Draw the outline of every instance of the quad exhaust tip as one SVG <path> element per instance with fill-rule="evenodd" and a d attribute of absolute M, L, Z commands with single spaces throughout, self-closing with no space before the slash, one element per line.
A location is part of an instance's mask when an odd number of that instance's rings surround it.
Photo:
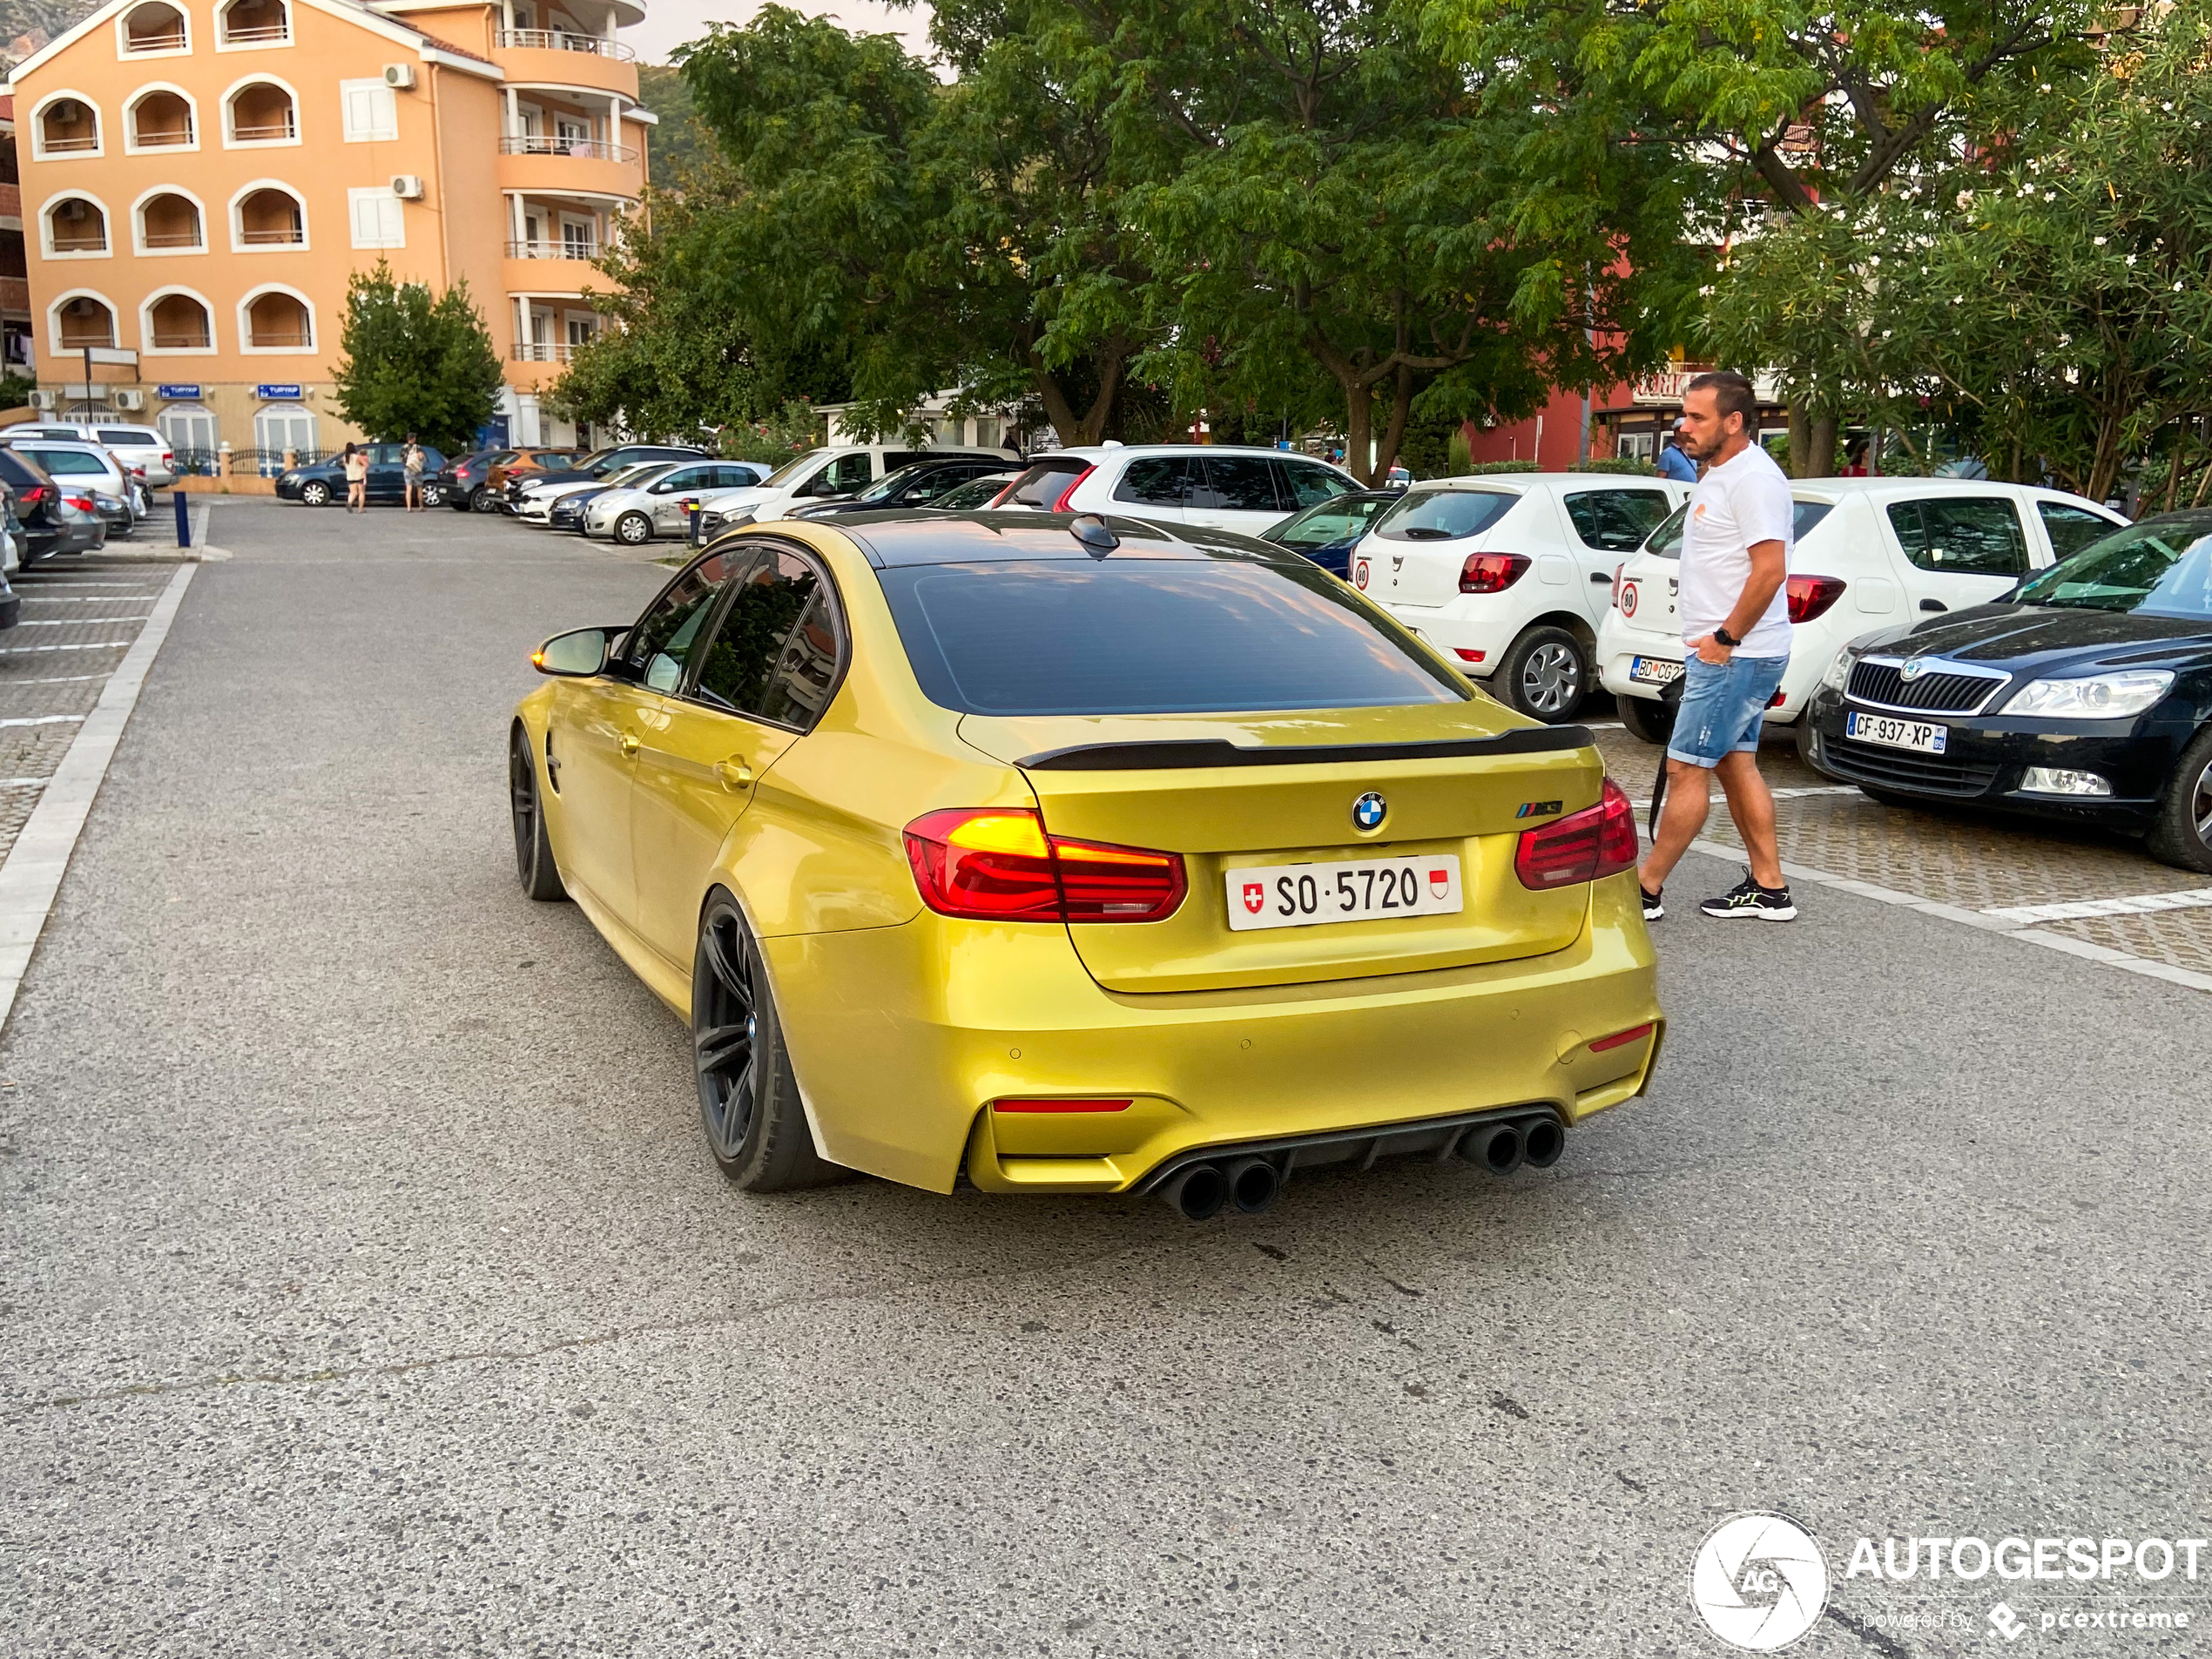
<path fill-rule="evenodd" d="M 1231 1206 L 1241 1214 L 1258 1215 L 1271 1208 L 1282 1186 L 1282 1172 L 1272 1160 L 1255 1155 L 1230 1159 L 1225 1164 L 1199 1162 L 1179 1170 L 1157 1190 L 1161 1201 L 1190 1221 L 1207 1221 Z M 1520 1119 L 1475 1124 L 1460 1136 L 1456 1148 L 1459 1157 L 1499 1177 L 1509 1176 L 1524 1166 L 1546 1170 L 1559 1162 L 1566 1145 L 1565 1130 L 1554 1117 L 1532 1115 Z"/>
<path fill-rule="evenodd" d="M 1201 1163 L 1179 1171 L 1160 1189 L 1161 1200 L 1190 1221 L 1208 1220 L 1221 1211 L 1230 1196 L 1231 1184 L 1226 1175 L 1216 1165 Z"/>
<path fill-rule="evenodd" d="M 1270 1208 L 1280 1188 L 1280 1177 L 1271 1162 L 1258 1157 L 1250 1157 L 1232 1162 L 1227 1168 L 1226 1177 L 1232 1202 L 1241 1213 L 1256 1215 Z"/>
<path fill-rule="evenodd" d="M 1520 1167 L 1525 1156 L 1524 1140 L 1520 1126 L 1513 1122 L 1479 1125 L 1467 1131 L 1460 1144 L 1460 1157 L 1486 1168 L 1493 1176 L 1508 1176 Z"/>

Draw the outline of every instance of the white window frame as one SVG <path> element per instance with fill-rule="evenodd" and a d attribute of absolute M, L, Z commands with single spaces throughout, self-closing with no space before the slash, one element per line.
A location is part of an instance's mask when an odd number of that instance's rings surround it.
<path fill-rule="evenodd" d="M 64 291 L 50 301 L 46 310 L 50 348 L 55 356 L 65 361 L 73 358 L 81 361 L 82 347 L 62 347 L 59 318 L 61 310 L 73 300 L 82 297 L 95 300 L 107 307 L 113 320 L 112 341 L 120 345 L 122 314 L 110 297 L 98 291 L 85 287 L 78 287 Z"/>
<path fill-rule="evenodd" d="M 49 260 L 71 260 L 111 259 L 114 255 L 117 235 L 114 215 L 104 200 L 89 191 L 78 189 L 61 190 L 47 199 L 37 210 L 41 255 Z M 100 211 L 105 228 L 106 246 L 99 250 L 57 250 L 53 244 L 52 209 L 68 199 L 84 199 Z"/>
<path fill-rule="evenodd" d="M 238 301 L 236 316 L 239 335 L 239 349 L 241 354 L 260 356 L 313 356 L 319 353 L 320 340 L 320 324 L 311 299 L 302 291 L 287 284 L 273 282 L 261 284 L 247 291 Z M 300 302 L 307 318 L 309 343 L 304 346 L 257 347 L 252 343 L 251 307 L 255 300 L 270 293 L 284 293 Z"/>
<path fill-rule="evenodd" d="M 32 157 L 35 160 L 61 162 L 104 158 L 106 140 L 109 130 L 103 106 L 96 100 L 81 91 L 61 88 L 40 98 L 30 114 Z M 93 111 L 96 139 L 90 150 L 49 152 L 44 147 L 44 113 L 50 105 L 64 99 L 84 104 Z"/>
<path fill-rule="evenodd" d="M 284 0 L 285 35 L 280 39 L 235 43 L 226 41 L 224 15 L 229 8 L 232 0 L 218 0 L 214 13 L 213 49 L 219 52 L 287 49 L 296 43 L 296 31 L 292 26 L 295 19 L 292 0 Z"/>
<path fill-rule="evenodd" d="M 178 15 L 183 28 L 185 43 L 182 47 L 168 47 L 140 51 L 130 48 L 127 25 L 130 16 L 150 0 L 140 0 L 140 3 L 132 5 L 117 15 L 114 23 L 118 58 L 138 61 L 190 55 L 192 50 L 192 18 L 183 0 L 165 0 Z"/>
<path fill-rule="evenodd" d="M 140 347 L 142 355 L 168 357 L 212 356 L 219 350 L 215 307 L 204 293 L 187 287 L 172 284 L 153 290 L 141 303 L 139 308 Z M 173 295 L 192 299 L 200 305 L 207 318 L 209 344 L 203 347 L 156 347 L 153 343 L 152 308 L 159 300 Z M 203 233 L 205 229 L 205 216 L 203 212 Z"/>
<path fill-rule="evenodd" d="M 130 213 L 131 245 L 134 254 L 144 257 L 196 256 L 206 254 L 210 250 L 207 207 L 196 192 L 179 185 L 160 183 L 144 191 L 132 204 Z M 195 247 L 152 249 L 145 245 L 142 214 L 145 205 L 156 196 L 177 195 L 191 202 L 199 214 L 201 242 Z M 111 230 L 111 246 L 114 237 Z"/>
<path fill-rule="evenodd" d="M 165 155 L 192 153 L 201 150 L 204 139 L 204 125 L 197 99 L 188 90 L 173 83 L 152 82 L 135 89 L 123 105 L 121 114 L 125 154 L 129 155 L 146 154 Z M 169 93 L 182 98 L 187 108 L 192 134 L 191 142 L 182 145 L 139 145 L 135 136 L 135 110 L 150 97 L 158 93 Z"/>
<path fill-rule="evenodd" d="M 311 230 L 305 193 L 284 179 L 265 178 L 247 182 L 234 193 L 227 205 L 233 253 L 257 254 L 306 252 L 311 245 Z M 292 199 L 299 209 L 302 239 L 297 243 L 252 244 L 245 243 L 241 206 L 247 198 L 265 189 L 279 190 Z"/>
<path fill-rule="evenodd" d="M 399 137 L 396 93 L 380 77 L 344 79 L 339 83 L 343 141 L 349 143 L 396 142 Z M 373 128 L 363 132 L 355 128 L 351 103 L 353 94 L 357 91 L 369 92 L 390 114 L 391 125 L 388 132 Z"/>
<path fill-rule="evenodd" d="M 269 74 L 253 74 L 240 78 L 224 91 L 221 100 L 223 147 L 226 149 L 259 149 L 299 146 L 304 143 L 305 105 L 296 88 L 281 78 Z M 242 139 L 235 138 L 234 100 L 243 91 L 260 85 L 275 86 L 292 98 L 293 135 L 290 138 Z"/>
<path fill-rule="evenodd" d="M 364 249 L 405 248 L 405 202 L 386 186 L 352 187 L 347 190 L 349 233 L 352 247 Z M 375 202 L 381 210 L 388 203 L 391 219 L 397 226 L 393 235 L 365 237 L 362 233 L 361 210 L 363 204 Z"/>

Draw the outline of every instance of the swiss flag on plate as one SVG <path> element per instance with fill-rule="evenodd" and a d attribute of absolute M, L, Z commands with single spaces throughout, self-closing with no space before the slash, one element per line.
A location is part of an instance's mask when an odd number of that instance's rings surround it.
<path fill-rule="evenodd" d="M 1447 869 L 1433 868 L 1428 871 L 1427 878 L 1432 892 L 1440 898 L 1448 892 L 1450 874 Z"/>
<path fill-rule="evenodd" d="M 1264 901 L 1264 885 L 1258 882 L 1247 882 L 1243 884 L 1242 894 L 1244 905 L 1249 914 L 1258 914 Z"/>

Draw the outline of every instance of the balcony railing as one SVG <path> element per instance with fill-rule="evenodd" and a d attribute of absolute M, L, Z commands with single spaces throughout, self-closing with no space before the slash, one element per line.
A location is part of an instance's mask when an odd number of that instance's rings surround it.
<path fill-rule="evenodd" d="M 600 249 L 597 242 L 541 239 L 510 240 L 507 245 L 507 256 L 514 259 L 595 260 L 600 257 Z"/>
<path fill-rule="evenodd" d="M 634 147 L 598 140 L 552 135 L 525 134 L 503 137 L 501 141 L 502 153 L 514 155 L 556 155 L 628 163 L 637 161 L 639 153 Z"/>
<path fill-rule="evenodd" d="M 81 351 L 87 347 L 109 348 L 114 345 L 112 331 L 105 331 L 96 334 L 75 334 L 64 329 L 59 339 L 64 351 Z"/>
<path fill-rule="evenodd" d="M 185 32 L 179 28 L 167 32 L 157 34 L 134 34 L 128 37 L 126 51 L 132 54 L 159 51 L 185 50 L 188 44 Z"/>
<path fill-rule="evenodd" d="M 56 137 L 49 135 L 43 138 L 39 147 L 42 153 L 51 155 L 86 152 L 98 149 L 100 141 L 96 134 L 84 137 Z"/>
<path fill-rule="evenodd" d="M 631 46 L 599 37 L 560 30 L 525 29 L 498 30 L 496 44 L 500 47 L 575 51 L 607 57 L 620 61 L 632 61 L 637 54 Z"/>
<path fill-rule="evenodd" d="M 232 133 L 233 140 L 239 142 L 287 140 L 297 138 L 296 125 L 288 114 L 282 121 L 234 126 Z"/>
<path fill-rule="evenodd" d="M 304 245 L 306 239 L 303 229 L 297 226 L 272 229 L 245 229 L 240 233 L 239 240 L 243 245 L 254 246 Z"/>
<path fill-rule="evenodd" d="M 179 128 L 138 129 L 133 141 L 139 149 L 191 145 L 194 141 L 192 128 L 188 125 Z"/>
<path fill-rule="evenodd" d="M 226 44 L 255 44 L 289 41 L 291 37 L 287 22 L 274 24 L 225 28 L 222 39 Z"/>
<path fill-rule="evenodd" d="M 278 348 L 293 347 L 308 349 L 313 346 L 312 337 L 303 330 L 268 330 L 256 327 L 251 331 L 248 343 L 255 348 Z"/>
<path fill-rule="evenodd" d="M 56 233 L 51 241 L 52 249 L 57 253 L 86 252 L 102 252 L 106 250 L 107 243 L 105 232 L 66 236 Z"/>
<path fill-rule="evenodd" d="M 574 342 L 554 341 L 550 342 L 517 342 L 513 345 L 510 354 L 513 361 L 564 363 L 572 361 L 577 347 Z"/>
<path fill-rule="evenodd" d="M 198 230 L 184 232 L 147 232 L 143 238 L 143 245 L 149 249 L 201 248 L 204 239 Z"/>
<path fill-rule="evenodd" d="M 152 349 L 158 350 L 206 349 L 212 344 L 210 335 L 205 331 L 192 333 L 168 333 L 157 330 L 152 336 Z"/>

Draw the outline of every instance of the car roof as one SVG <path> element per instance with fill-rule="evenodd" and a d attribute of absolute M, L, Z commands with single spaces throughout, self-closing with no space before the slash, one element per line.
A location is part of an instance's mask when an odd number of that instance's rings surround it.
<path fill-rule="evenodd" d="M 1297 566 L 1306 563 L 1302 557 L 1258 539 L 1211 527 L 1165 524 L 1114 515 L 1040 514 L 1033 511 L 954 513 L 905 509 L 799 521 L 834 529 L 852 540 L 877 569 L 939 563 L 1080 559 L 1096 557 L 1069 530 L 1077 517 L 1099 516 L 1118 536 L 1123 553 L 1153 558 L 1228 558 Z"/>
<path fill-rule="evenodd" d="M 7 441 L 12 446 L 19 442 L 66 449 L 87 451 L 105 455 L 106 446 L 96 441 L 81 438 L 57 438 L 34 434 L 26 434 L 19 438 L 10 437 Z"/>
<path fill-rule="evenodd" d="M 2013 483 L 1993 479 L 1887 475 L 1878 476 L 1808 478 L 1790 480 L 1793 495 L 1839 502 L 1851 497 L 1890 494 L 1986 494 L 1993 490 L 2022 489 L 2046 496 L 2063 496 L 2073 501 L 2087 499 L 2047 486 Z"/>
<path fill-rule="evenodd" d="M 1027 465 L 1063 457 L 1081 458 L 1096 462 L 1110 458 L 1203 455 L 1209 454 L 1226 456 L 1262 457 L 1303 460 L 1331 466 L 1338 465 L 1299 452 L 1278 449 L 1271 446 L 1250 446 L 1181 443 L 1177 444 L 1069 446 L 1037 450 L 1026 458 Z"/>

